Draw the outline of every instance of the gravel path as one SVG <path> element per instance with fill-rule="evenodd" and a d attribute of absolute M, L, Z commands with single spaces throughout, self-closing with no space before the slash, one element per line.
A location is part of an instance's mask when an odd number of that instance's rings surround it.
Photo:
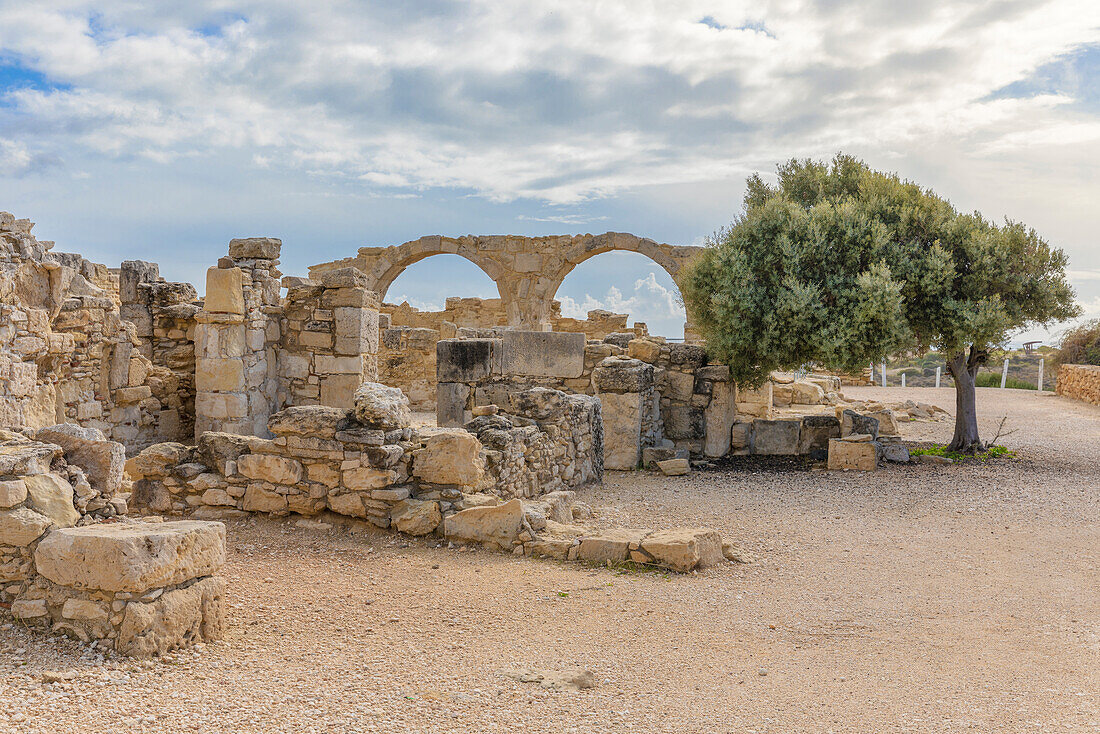
<path fill-rule="evenodd" d="M 33 637 L 7 624 L 0 631 L 0 732 L 604 732 L 1097 731 L 1100 727 L 1100 539 L 1097 488 L 1100 483 L 1100 410 L 1049 395 L 979 389 L 979 411 L 987 435 L 1007 413 L 1017 460 L 974 466 L 892 468 L 872 474 L 702 472 L 675 479 L 620 473 L 581 498 L 603 509 L 600 522 L 640 526 L 709 525 L 741 543 L 757 560 L 688 576 L 609 571 L 481 552 L 457 552 L 378 533 L 309 530 L 266 518 L 230 524 L 230 626 L 226 641 L 156 663 L 104 659 L 71 641 Z M 547 690 L 501 674 L 517 668 L 595 670 L 597 687 L 580 691 Z M 950 390 L 850 388 L 853 397 L 913 398 L 953 408 Z M 908 438 L 943 441 L 950 437 L 951 423 L 902 424 Z M 44 683 L 43 670 L 70 679 Z"/>

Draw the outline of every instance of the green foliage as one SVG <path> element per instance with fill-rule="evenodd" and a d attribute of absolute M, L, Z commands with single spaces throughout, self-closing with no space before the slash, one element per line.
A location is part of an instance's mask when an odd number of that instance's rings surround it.
<path fill-rule="evenodd" d="M 714 357 L 729 364 L 735 380 L 758 385 L 774 369 L 794 369 L 808 362 L 839 370 L 855 370 L 897 352 L 935 350 L 956 355 L 972 345 L 980 353 L 1006 342 L 1011 331 L 1033 323 L 1047 323 L 1076 315 L 1073 293 L 1065 278 L 1066 256 L 1022 224 L 1010 222 L 998 226 L 975 214 L 960 214 L 943 198 L 895 175 L 876 172 L 851 156 L 839 155 L 830 163 L 794 159 L 779 167 L 777 184 L 769 186 L 758 174 L 749 178 L 742 215 L 728 228 L 717 233 L 684 279 L 683 296 Z"/>
<path fill-rule="evenodd" d="M 976 375 L 975 382 L 975 387 L 987 387 L 1000 388 L 1001 376 L 999 373 L 987 372 L 983 372 Z M 1037 390 L 1037 385 L 1009 376 L 1006 380 L 1006 388 L 1018 389 Z"/>
<path fill-rule="evenodd" d="M 1059 350 L 1055 358 L 1056 364 L 1083 364 L 1100 365 L 1100 318 L 1082 324 L 1066 332 L 1063 336 Z"/>
<path fill-rule="evenodd" d="M 1015 453 L 1005 447 L 998 445 L 987 446 L 984 451 L 974 454 L 967 454 L 955 451 L 949 451 L 946 445 L 937 444 L 927 448 L 910 448 L 910 455 L 930 455 L 946 457 L 958 462 L 966 460 L 978 460 L 984 462 L 990 459 L 1002 457 L 1009 458 L 1015 458 Z"/>

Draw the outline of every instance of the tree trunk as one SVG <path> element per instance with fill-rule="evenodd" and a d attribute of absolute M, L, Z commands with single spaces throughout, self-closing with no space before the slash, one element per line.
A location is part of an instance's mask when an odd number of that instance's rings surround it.
<path fill-rule="evenodd" d="M 954 380 L 956 392 L 956 414 L 954 435 L 946 450 L 969 454 L 984 452 L 985 447 L 979 436 L 975 404 L 976 391 L 975 380 L 978 368 L 984 360 L 984 354 L 971 347 L 969 358 L 964 351 L 953 356 L 947 361 L 947 367 Z"/>

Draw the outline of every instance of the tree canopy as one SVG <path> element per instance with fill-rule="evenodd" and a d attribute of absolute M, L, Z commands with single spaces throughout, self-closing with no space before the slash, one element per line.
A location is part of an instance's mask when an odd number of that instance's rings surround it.
<path fill-rule="evenodd" d="M 1009 221 L 997 226 L 977 213 L 959 214 L 947 200 L 896 175 L 874 171 L 854 157 L 839 154 L 829 163 L 794 159 L 779 167 L 777 183 L 768 185 L 756 174 L 749 178 L 743 212 L 732 225 L 716 234 L 687 277 L 684 295 L 711 354 L 729 365 L 738 380 L 757 385 L 773 370 L 795 368 L 809 363 L 842 370 L 857 370 L 890 354 L 934 348 L 951 355 L 972 347 L 979 354 L 1005 343 L 1012 332 L 1032 323 L 1047 323 L 1075 316 L 1074 294 L 1065 277 L 1066 255 L 1023 224 Z"/>
<path fill-rule="evenodd" d="M 760 385 L 773 370 L 813 365 L 846 371 L 858 370 L 889 355 L 937 349 L 945 354 L 958 392 L 954 450 L 973 450 L 981 445 L 974 416 L 974 376 L 991 349 L 1004 345 L 1013 332 L 1034 323 L 1048 323 L 1073 317 L 1079 312 L 1065 274 L 1067 256 L 1025 225 L 1010 220 L 998 225 L 976 213 L 960 213 L 945 199 L 897 175 L 875 171 L 854 157 L 838 154 L 830 163 L 794 159 L 779 167 L 776 184 L 769 185 L 757 174 L 749 178 L 742 213 L 729 227 L 715 234 L 684 280 L 683 296 L 712 357 L 730 365 L 732 376 L 745 385 Z"/>

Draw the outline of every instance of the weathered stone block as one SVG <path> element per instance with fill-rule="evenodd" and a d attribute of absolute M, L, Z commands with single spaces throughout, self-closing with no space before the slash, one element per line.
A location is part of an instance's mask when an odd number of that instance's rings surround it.
<path fill-rule="evenodd" d="M 28 503 L 32 509 L 48 518 L 59 527 L 66 528 L 75 525 L 80 519 L 80 514 L 75 508 L 73 501 L 74 494 L 72 486 L 65 480 L 56 474 L 49 473 L 24 477 L 24 482 L 28 495 Z"/>
<path fill-rule="evenodd" d="M 356 420 L 370 428 L 384 430 L 406 429 L 411 423 L 411 412 L 409 408 L 408 399 L 401 390 L 372 382 L 364 382 L 355 390 L 353 398 L 353 409 Z"/>
<path fill-rule="evenodd" d="M 447 428 L 454 427 L 460 427 L 466 423 L 466 415 L 470 392 L 470 387 L 463 383 L 438 383 L 436 390 L 436 417 L 438 426 Z"/>
<path fill-rule="evenodd" d="M 639 393 L 647 391 L 653 387 L 654 367 L 639 360 L 617 357 L 610 357 L 601 361 L 594 371 L 593 375 L 595 384 L 599 392 L 632 393 Z"/>
<path fill-rule="evenodd" d="M 640 541 L 638 550 L 632 550 L 630 556 L 632 560 L 660 565 L 682 573 L 687 573 L 699 568 L 704 568 L 721 564 L 725 561 L 720 534 L 715 530 L 704 528 L 677 528 L 673 529 L 652 531 Z"/>
<path fill-rule="evenodd" d="M 191 579 L 212 575 L 223 566 L 225 558 L 225 527 L 219 522 L 177 521 L 162 523 L 101 524 L 54 530 L 36 547 L 35 561 L 38 572 L 54 583 L 82 590 L 141 592 L 151 589 L 179 584 Z"/>
<path fill-rule="evenodd" d="M 413 461 L 413 475 L 425 482 L 436 484 L 453 484 L 467 486 L 476 486 L 483 476 L 484 468 L 480 455 L 482 444 L 474 435 L 462 429 L 438 429 L 424 440 L 424 448 L 415 453 Z"/>
<path fill-rule="evenodd" d="M 580 377 L 584 370 L 585 335 L 581 333 L 530 331 L 508 331 L 503 335 L 501 369 L 504 375 L 573 378 Z"/>
<path fill-rule="evenodd" d="M 644 403 L 643 396 L 639 393 L 600 393 L 599 397 L 604 427 L 604 468 L 614 470 L 632 470 L 637 468 L 641 454 L 641 432 Z"/>
<path fill-rule="evenodd" d="M 645 530 L 623 529 L 608 529 L 600 532 L 598 536 L 583 537 L 577 550 L 577 559 L 593 563 L 620 562 L 628 560 L 631 547 L 636 548 L 645 534 Z"/>
<path fill-rule="evenodd" d="M 753 421 L 752 453 L 760 455 L 797 455 L 799 451 L 799 445 L 802 421 L 798 419 L 785 419 L 771 420 L 757 419 Z"/>
<path fill-rule="evenodd" d="M 522 526 L 523 516 L 522 503 L 517 498 L 501 505 L 476 507 L 460 511 L 444 519 L 444 535 L 448 540 L 456 542 L 473 542 L 491 544 L 505 550 L 511 550 Z"/>
<path fill-rule="evenodd" d="M 25 483 L 20 479 L 0 481 L 0 508 L 10 508 L 22 503 L 27 498 L 27 492 Z"/>
<path fill-rule="evenodd" d="M 303 474 L 303 467 L 297 460 L 268 454 L 245 454 L 238 457 L 237 462 L 237 469 L 245 477 L 277 484 L 292 486 L 300 482 Z"/>
<path fill-rule="evenodd" d="M 846 470 L 873 471 L 877 468 L 879 456 L 879 444 L 875 441 L 850 441 L 842 439 L 830 439 L 828 453 L 828 470 Z"/>
<path fill-rule="evenodd" d="M 502 341 L 498 339 L 445 339 L 436 343 L 436 365 L 438 382 L 478 382 L 501 372 Z"/>
<path fill-rule="evenodd" d="M 829 439 L 840 438 L 840 423 L 835 416 L 803 416 L 802 421 L 802 426 L 798 453 L 810 455 L 817 459 L 824 459 L 828 451 Z"/>
<path fill-rule="evenodd" d="M 244 367 L 242 359 L 198 358 L 196 362 L 195 381 L 196 389 L 201 392 L 238 392 L 243 391 L 245 387 Z"/>
<path fill-rule="evenodd" d="M 67 461 L 84 469 L 90 483 L 104 494 L 110 497 L 122 487 L 126 455 L 125 448 L 121 443 L 107 440 L 105 435 L 99 429 L 82 427 L 72 424 L 59 424 L 41 429 L 34 436 L 39 440 L 61 446 Z"/>
<path fill-rule="evenodd" d="M 852 410 L 844 409 L 841 415 L 841 430 L 840 435 L 843 437 L 853 434 L 865 434 L 877 439 L 879 431 L 879 421 L 874 417 L 862 415 Z"/>
<path fill-rule="evenodd" d="M 287 511 L 288 503 L 286 496 L 265 487 L 259 483 L 253 483 L 248 486 L 242 499 L 241 507 L 244 511 L 267 513 L 282 514 Z"/>
<path fill-rule="evenodd" d="M 40 537 L 52 524 L 49 518 L 26 507 L 11 510 L 0 511 L 0 546 L 9 546 L 18 547 L 27 545 Z"/>
<path fill-rule="evenodd" d="M 207 270 L 206 292 L 204 302 L 204 310 L 215 313 L 245 314 L 245 307 L 243 288 L 243 273 L 240 268 L 224 268 L 212 267 Z"/>
<path fill-rule="evenodd" d="M 262 237 L 253 237 L 251 238 L 235 238 L 230 241 L 228 249 L 229 257 L 236 259 L 278 259 L 281 249 L 281 240 L 276 238 Z"/>
<path fill-rule="evenodd" d="M 221 639 L 225 622 L 224 599 L 224 581 L 219 578 L 205 578 L 187 587 L 168 591 L 151 603 L 131 602 L 127 604 L 116 644 L 117 651 L 125 655 L 141 658 L 165 654 L 176 649 L 190 646 L 197 642 L 209 643 Z"/>

